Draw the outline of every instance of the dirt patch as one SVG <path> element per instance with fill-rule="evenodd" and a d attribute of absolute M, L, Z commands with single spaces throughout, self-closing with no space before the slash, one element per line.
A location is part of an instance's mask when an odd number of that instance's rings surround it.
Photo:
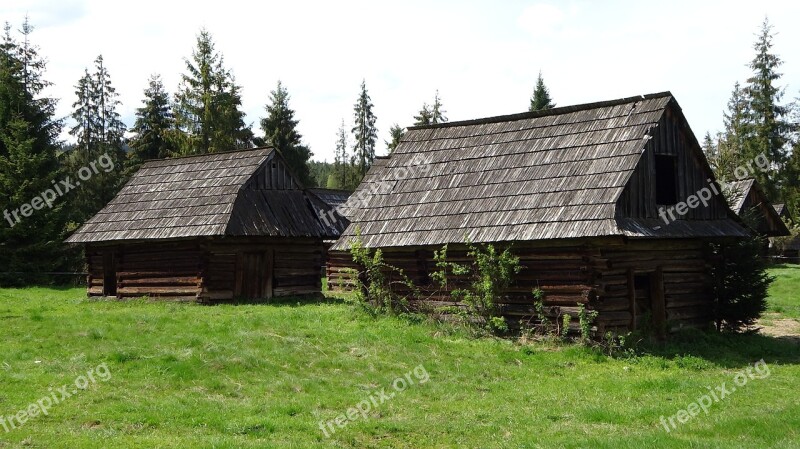
<path fill-rule="evenodd" d="M 766 314 L 758 321 L 757 326 L 761 328 L 760 332 L 763 334 L 783 339 L 791 340 L 799 344 L 800 344 L 800 321 L 788 318 L 780 318 L 780 314 Z"/>

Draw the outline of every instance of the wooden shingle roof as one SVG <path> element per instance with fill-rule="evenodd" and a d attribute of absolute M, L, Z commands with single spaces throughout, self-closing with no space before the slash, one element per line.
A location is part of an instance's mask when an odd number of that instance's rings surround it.
<path fill-rule="evenodd" d="M 307 189 L 314 194 L 328 205 L 335 208 L 340 206 L 347 201 L 352 192 L 344 190 L 321 188 L 311 188 Z"/>
<path fill-rule="evenodd" d="M 339 206 L 338 211 L 343 217 L 349 219 L 359 210 L 365 205 L 365 201 L 374 193 L 379 191 L 388 190 L 385 188 L 381 189 L 382 186 L 381 181 L 383 178 L 382 171 L 389 160 L 389 156 L 377 156 L 362 180 L 354 192 L 350 195 L 345 203 Z"/>
<path fill-rule="evenodd" d="M 765 235 L 772 236 L 785 236 L 790 234 L 789 229 L 783 221 L 780 214 L 776 209 L 769 201 L 766 195 L 756 180 L 752 178 L 735 181 L 726 184 L 731 198 L 731 208 L 736 214 L 740 216 L 749 210 L 754 209 L 759 212 L 755 220 L 759 221 L 755 225 L 757 231 Z"/>
<path fill-rule="evenodd" d="M 295 236 L 332 238 L 340 235 L 341 229 L 322 223 L 319 218 L 319 210 L 326 210 L 330 207 L 314 195 L 309 195 L 292 177 L 275 151 L 269 147 L 249 150 L 207 154 L 203 155 L 145 162 L 111 202 L 70 236 L 67 243 L 79 243 L 182 238 L 206 236 Z"/>
<path fill-rule="evenodd" d="M 739 181 L 733 181 L 727 184 L 730 190 L 731 195 L 730 198 L 731 208 L 736 214 L 741 214 L 745 204 L 745 199 L 750 195 L 754 185 L 755 180 L 751 178 Z"/>
<path fill-rule="evenodd" d="M 388 160 L 365 183 L 373 185 L 374 191 L 348 213 L 351 223 L 333 249 L 347 249 L 358 228 L 364 244 L 369 247 L 437 245 L 464 242 L 466 237 L 473 242 L 493 242 L 621 235 L 632 237 L 649 237 L 653 234 L 646 230 L 639 231 L 636 223 L 622 223 L 616 216 L 616 203 L 640 159 L 651 132 L 674 100 L 669 92 L 507 116 L 410 128 Z M 680 232 L 684 236 L 696 231 L 676 226 L 659 233 Z M 362 184 L 347 204 L 366 186 Z"/>

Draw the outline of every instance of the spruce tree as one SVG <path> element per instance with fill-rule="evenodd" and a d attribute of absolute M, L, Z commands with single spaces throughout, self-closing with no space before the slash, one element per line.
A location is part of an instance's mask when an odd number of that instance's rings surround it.
<path fill-rule="evenodd" d="M 749 112 L 752 131 L 744 147 L 744 155 L 747 160 L 753 159 L 760 154 L 764 154 L 777 170 L 764 172 L 756 171 L 755 176 L 771 200 L 778 200 L 780 191 L 785 180 L 784 166 L 787 159 L 787 145 L 790 135 L 792 125 L 787 121 L 789 110 L 786 106 L 779 104 L 783 95 L 783 89 L 777 85 L 782 75 L 777 71 L 782 63 L 781 59 L 772 52 L 773 40 L 772 27 L 765 18 L 754 46 L 756 55 L 749 65 L 754 74 L 747 80 L 746 92 L 749 100 Z"/>
<path fill-rule="evenodd" d="M 350 164 L 350 159 L 348 155 L 348 145 L 349 147 L 347 132 L 344 120 L 342 120 L 341 125 L 336 134 L 336 142 L 334 164 L 333 175 L 333 182 L 328 184 L 329 187 L 343 189 L 350 189 L 349 181 L 351 169 Z"/>
<path fill-rule="evenodd" d="M 431 108 L 431 123 L 434 124 L 446 123 L 449 119 L 444 115 L 446 112 L 443 108 L 439 94 L 438 88 L 435 95 L 433 106 Z"/>
<path fill-rule="evenodd" d="M 169 95 L 166 91 L 159 75 L 151 75 L 148 82 L 148 87 L 144 92 L 143 106 L 137 109 L 135 122 L 131 130 L 134 134 L 130 142 L 131 151 L 126 165 L 127 173 L 133 173 L 146 160 L 163 158 L 168 157 L 178 152 L 175 136 L 175 122 L 170 103 Z"/>
<path fill-rule="evenodd" d="M 298 120 L 294 119 L 295 111 L 289 107 L 289 93 L 279 80 L 276 89 L 270 92 L 270 103 L 265 106 L 267 117 L 261 118 L 261 128 L 264 133 L 264 141 L 281 153 L 289 167 L 305 186 L 310 186 L 314 183 L 310 176 L 309 161 L 312 154 L 308 147 L 302 144 L 301 140 L 302 136 L 297 130 Z"/>
<path fill-rule="evenodd" d="M 108 172 L 100 171 L 91 177 L 90 184 L 76 190 L 70 211 L 70 220 L 76 223 L 81 223 L 92 216 L 111 200 L 126 181 L 122 171 L 125 160 L 124 146 L 124 135 L 126 128 L 116 108 L 121 104 L 101 55 L 95 61 L 94 72 L 90 73 L 87 68 L 76 85 L 77 100 L 72 104 L 74 109 L 72 117 L 75 122 L 69 133 L 78 139 L 74 149 L 67 154 L 65 164 L 70 173 L 74 173 L 102 157 L 110 159 L 114 169 Z"/>
<path fill-rule="evenodd" d="M 749 103 L 746 93 L 736 82 L 727 105 L 727 109 L 723 114 L 724 131 L 717 136 L 713 153 L 707 153 L 710 164 L 717 178 L 722 180 L 731 181 L 736 179 L 735 170 L 746 161 L 746 145 L 752 134 L 752 126 L 750 122 Z"/>
<path fill-rule="evenodd" d="M 447 117 L 443 114 L 447 113 L 443 108 L 438 90 L 436 90 L 434 101 L 432 105 L 428 105 L 428 103 L 423 103 L 423 107 L 415 117 L 414 115 L 414 126 L 422 126 L 443 123 L 448 121 Z"/>
<path fill-rule="evenodd" d="M 253 139 L 252 129 L 244 123 L 244 114 L 241 110 L 241 88 L 236 84 L 233 75 L 223 66 L 223 57 L 215 50 L 212 38 L 208 31 L 201 30 L 191 57 L 185 59 L 186 73 L 182 74 L 181 83 L 175 96 L 175 116 L 178 127 L 185 135 L 181 150 L 182 154 L 202 154 L 210 152 L 231 150 L 251 146 Z"/>
<path fill-rule="evenodd" d="M 549 91 L 544 82 L 541 71 L 540 71 L 538 76 L 536 85 L 532 97 L 531 96 L 529 111 L 537 111 L 554 108 L 556 106 L 551 99 Z"/>
<path fill-rule="evenodd" d="M 367 91 L 365 81 L 362 81 L 360 93 L 357 101 L 354 107 L 354 119 L 355 125 L 351 131 L 354 136 L 355 143 L 353 149 L 353 163 L 355 167 L 355 173 L 359 176 L 358 183 L 363 178 L 373 161 L 375 156 L 375 143 L 377 139 L 376 117 L 373 112 L 373 105 Z"/>
<path fill-rule="evenodd" d="M 56 100 L 42 95 L 43 89 L 49 85 L 44 76 L 46 65 L 37 48 L 29 39 L 33 29 L 26 19 L 21 30 L 23 43 L 17 42 L 12 35 L 10 25 L 6 23 L 0 47 L 0 209 L 3 215 L 0 224 L 0 268 L 0 287 L 52 281 L 45 276 L 45 272 L 76 269 L 70 265 L 70 253 L 60 244 L 66 235 L 64 221 L 64 199 L 57 199 L 47 204 L 35 199 L 44 191 L 52 186 L 52 181 L 60 179 L 57 155 L 57 140 L 62 124 L 54 115 Z"/>
<path fill-rule="evenodd" d="M 396 149 L 405 133 L 404 128 L 400 127 L 396 122 L 390 129 L 390 133 L 391 141 L 386 141 L 387 148 L 390 155 Z"/>
<path fill-rule="evenodd" d="M 792 151 L 786 166 L 786 177 L 787 181 L 784 190 L 784 194 L 783 198 L 790 217 L 796 223 L 800 223 L 800 135 L 795 135 L 795 140 L 793 146 Z M 800 122 L 800 116 L 797 121 Z"/>
<path fill-rule="evenodd" d="M 423 107 L 418 113 L 418 114 L 414 116 L 414 126 L 426 126 L 431 124 L 433 119 L 433 113 L 430 107 L 427 103 L 423 103 Z"/>

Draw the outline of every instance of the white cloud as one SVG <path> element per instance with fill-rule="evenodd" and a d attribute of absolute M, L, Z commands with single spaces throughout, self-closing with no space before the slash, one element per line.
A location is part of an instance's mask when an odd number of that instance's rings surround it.
<path fill-rule="evenodd" d="M 535 37 L 545 36 L 551 34 L 563 24 L 566 14 L 560 9 L 550 4 L 542 3 L 537 3 L 524 9 L 518 20 L 518 24 L 526 31 Z"/>

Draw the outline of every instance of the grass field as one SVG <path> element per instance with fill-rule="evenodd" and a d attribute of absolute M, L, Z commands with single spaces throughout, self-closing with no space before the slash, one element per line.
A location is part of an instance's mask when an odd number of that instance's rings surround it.
<path fill-rule="evenodd" d="M 780 265 L 770 271 L 772 275 L 776 277 L 776 281 L 771 286 L 770 291 L 769 312 L 775 312 L 791 318 L 800 319 L 800 265 Z"/>
<path fill-rule="evenodd" d="M 665 346 L 651 347 L 635 357 L 611 358 L 576 345 L 529 344 L 486 338 L 476 340 L 457 328 L 393 318 L 372 318 L 333 298 L 323 303 L 207 306 L 145 302 L 88 301 L 80 289 L 0 289 L 0 415 L 7 418 L 45 398 L 60 397 L 63 384 L 71 396 L 7 432 L 0 423 L 0 448 L 11 447 L 126 447 L 425 448 L 499 448 L 800 447 L 800 347 L 795 340 L 752 335 L 725 336 L 697 333 L 681 335 Z M 771 309 L 797 316 L 800 267 L 781 267 L 772 290 Z M 662 422 L 684 410 L 698 412 L 690 403 L 723 385 L 731 393 L 692 418 L 667 432 Z M 763 358 L 768 367 L 741 387 L 734 387 L 735 375 Z M 349 409 L 370 402 L 370 411 L 344 423 Z M 327 437 L 319 424 L 338 418 L 344 425 Z M 71 395 L 77 379 L 89 386 Z M 403 383 L 408 387 L 399 392 L 392 386 Z"/>

